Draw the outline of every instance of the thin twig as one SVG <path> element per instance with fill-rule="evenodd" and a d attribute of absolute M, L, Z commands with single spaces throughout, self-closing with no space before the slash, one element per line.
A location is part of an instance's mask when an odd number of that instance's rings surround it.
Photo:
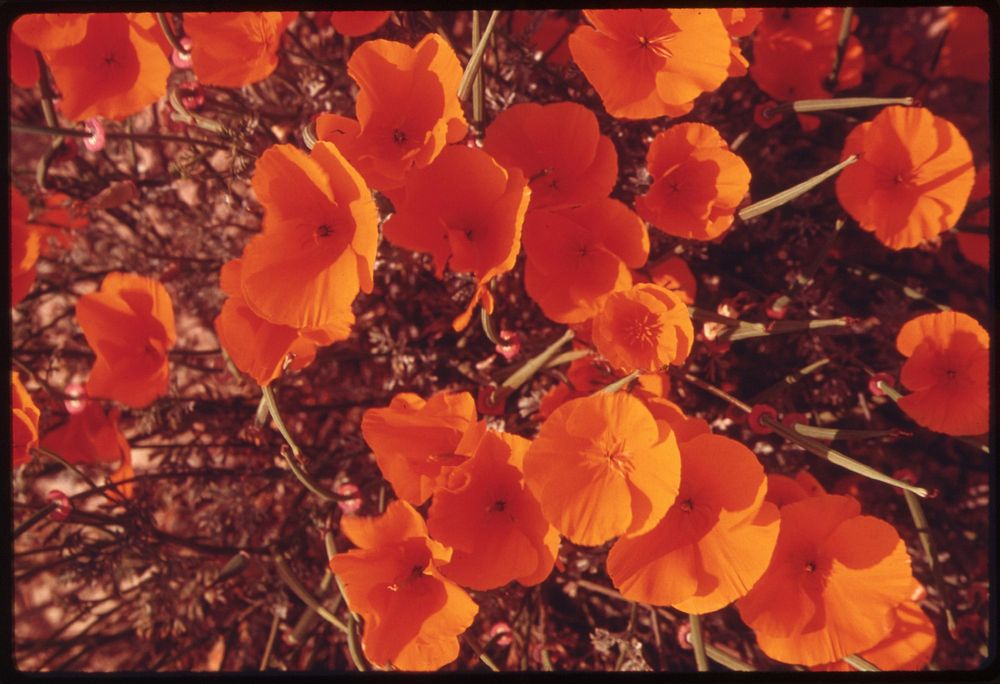
<path fill-rule="evenodd" d="M 689 615 L 691 631 L 690 635 L 696 662 L 696 667 L 699 672 L 704 672 L 708 671 L 708 666 L 703 636 L 700 616 L 696 614 Z"/>

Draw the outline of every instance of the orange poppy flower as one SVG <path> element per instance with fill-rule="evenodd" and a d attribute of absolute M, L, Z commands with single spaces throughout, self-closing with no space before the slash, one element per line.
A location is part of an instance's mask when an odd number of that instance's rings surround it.
<path fill-rule="evenodd" d="M 800 470 L 794 478 L 774 473 L 768 475 L 768 487 L 766 499 L 780 508 L 791 503 L 815 496 L 827 494 L 821 484 L 806 470 Z"/>
<path fill-rule="evenodd" d="M 608 113 L 617 118 L 638 119 L 684 115 L 692 109 L 694 99 L 702 93 L 713 91 L 724 82 L 729 72 L 731 39 L 716 10 L 710 9 L 629 9 L 625 10 L 584 10 L 584 15 L 593 26 L 581 26 L 569 37 L 569 48 L 574 60 L 600 96 Z"/>
<path fill-rule="evenodd" d="M 12 25 L 12 33 L 30 48 L 47 53 L 66 47 L 79 44 L 86 37 L 88 29 L 88 21 L 92 14 L 84 13 L 47 13 L 43 14 L 26 14 L 17 18 Z"/>
<path fill-rule="evenodd" d="M 524 176 L 516 169 L 506 170 L 489 155 L 481 150 L 464 146 L 449 146 L 427 167 L 409 172 L 405 199 L 383 226 L 384 237 L 400 247 L 430 253 L 433 257 L 436 275 L 442 277 L 446 266 L 453 272 L 473 272 L 477 282 L 476 293 L 464 312 L 455 319 L 453 326 L 456 331 L 467 326 L 475 305 L 482 299 L 485 310 L 492 312 L 493 300 L 486 286 L 492 278 L 513 268 L 520 248 L 522 227 L 530 196 Z"/>
<path fill-rule="evenodd" d="M 15 371 L 11 371 L 11 396 L 12 418 L 11 438 L 12 467 L 16 468 L 32 460 L 31 449 L 38 445 L 40 411 L 35 404 L 20 379 L 19 374 Z"/>
<path fill-rule="evenodd" d="M 123 458 L 128 445 L 118 428 L 119 409 L 114 408 L 109 415 L 105 413 L 99 402 L 86 401 L 84 408 L 79 412 L 71 413 L 67 422 L 49 433 L 42 440 L 42 446 L 58 454 L 70 463 L 85 464 L 112 463 Z"/>
<path fill-rule="evenodd" d="M 532 192 L 530 210 L 560 208 L 583 204 L 608 195 L 616 184 L 618 172 L 617 154 L 611 140 L 600 133 L 596 116 L 587 108 L 573 102 L 561 102 L 547 105 L 532 103 L 517 104 L 501 112 L 487 128 L 483 147 L 499 164 L 508 169 L 519 169 L 529 180 L 529 186 Z"/>
<path fill-rule="evenodd" d="M 718 8 L 717 10 L 732 41 L 730 51 L 731 60 L 728 71 L 729 77 L 738 77 L 746 74 L 749 63 L 743 55 L 739 45 L 739 38 L 751 34 L 763 18 L 761 8 Z"/>
<path fill-rule="evenodd" d="M 568 37 L 573 25 L 564 17 L 556 14 L 548 9 L 539 11 L 544 15 L 539 23 L 536 19 L 537 12 L 519 10 L 512 12 L 511 29 L 511 34 L 526 42 L 537 53 L 546 55 L 545 60 L 551 64 L 564 65 L 570 61 L 571 57 L 568 45 Z M 526 35 L 532 26 L 538 26 L 530 35 Z"/>
<path fill-rule="evenodd" d="M 316 138 L 335 143 L 371 186 L 388 195 L 394 204 L 400 201 L 406 172 L 428 166 L 442 151 L 447 143 L 460 142 L 466 135 L 468 128 L 457 94 L 463 70 L 453 50 L 442 37 L 429 33 L 413 48 L 401 43 L 384 40 L 371 40 L 359 45 L 348 61 L 348 73 L 360 88 L 356 102 L 357 120 L 335 114 L 321 114 L 316 121 Z"/>
<path fill-rule="evenodd" d="M 550 319 L 563 323 L 579 323 L 593 317 L 611 293 L 628 289 L 632 286 L 631 268 L 641 267 L 646 261 L 649 250 L 649 240 L 646 228 L 641 219 L 619 201 L 607 198 L 559 211 L 542 210 L 528 212 L 524 225 L 525 289 Z"/>
<path fill-rule="evenodd" d="M 979 323 L 968 315 L 952 311 L 922 315 L 910 320 L 901 328 L 896 341 L 897 350 L 909 359 L 903 365 L 900 376 L 901 383 L 911 392 L 899 399 L 898 406 L 919 424 L 931 430 L 957 436 L 985 434 L 989 429 L 989 335 Z"/>
<path fill-rule="evenodd" d="M 678 256 L 670 256 L 648 266 L 649 275 L 652 282 L 676 293 L 686 305 L 694 305 L 697 292 L 697 283 L 694 275 L 684 260 Z"/>
<path fill-rule="evenodd" d="M 60 25 L 50 19 L 47 24 L 51 30 L 45 32 L 41 49 L 62 97 L 59 111 L 68 119 L 76 121 L 94 117 L 121 119 L 136 113 L 165 95 L 170 65 L 152 29 L 145 26 L 138 19 L 122 13 L 98 13 L 87 15 L 69 15 Z M 82 19 L 86 19 L 86 34 L 77 43 L 63 42 L 75 39 Z M 23 30 L 20 34 L 27 44 L 31 44 Z"/>
<path fill-rule="evenodd" d="M 337 33 L 352 37 L 363 36 L 374 32 L 386 22 L 392 13 L 391 11 L 331 11 L 330 16 L 330 21 Z"/>
<path fill-rule="evenodd" d="M 240 87 L 266 79 L 278 65 L 278 52 L 284 31 L 297 18 L 298 12 L 185 12 L 183 16 L 184 30 L 191 40 L 191 56 L 193 69 L 199 81 L 208 85 Z"/>
<path fill-rule="evenodd" d="M 656 527 L 643 535 L 625 535 L 617 541 L 608 553 L 607 570 L 614 585 L 627 599 L 651 604 L 672 606 L 689 613 L 701 614 L 714 611 L 745 595 L 767 569 L 779 532 L 778 508 L 764 500 L 767 482 L 763 468 L 750 450 L 734 440 L 718 435 L 702 434 L 680 444 L 681 474 L 680 489 L 674 504 Z"/>
<path fill-rule="evenodd" d="M 875 646 L 858 654 L 883 671 L 921 671 L 930 661 L 937 643 L 936 633 L 934 625 L 916 601 L 905 600 L 895 610 L 895 624 L 889 635 Z M 831 663 L 812 667 L 812 671 L 855 671 L 848 663 L 840 660 Z"/>
<path fill-rule="evenodd" d="M 454 393 L 439 391 L 426 400 L 412 393 L 397 394 L 387 407 L 365 410 L 361 424 L 363 437 L 372 450 L 380 470 L 399 498 L 419 506 L 440 486 L 447 471 L 467 460 L 467 455 L 456 453 L 463 436 L 477 421 L 475 399 L 467 392 Z"/>
<path fill-rule="evenodd" d="M 39 81 L 39 66 L 34 49 L 24 42 L 19 36 L 17 30 L 12 30 L 9 34 L 10 39 L 9 48 L 9 73 L 11 81 L 21 88 L 31 88 Z"/>
<path fill-rule="evenodd" d="M 83 295 L 76 304 L 76 317 L 89 345 L 97 356 L 86 385 L 89 396 L 113 399 L 134 408 L 144 407 L 167 391 L 169 380 L 168 351 L 176 342 L 173 308 L 169 294 L 159 281 L 134 274 L 112 272 L 106 276 L 99 291 Z"/>
<path fill-rule="evenodd" d="M 541 504 L 545 517 L 564 535 L 575 543 L 592 546 L 599 545 L 621 534 L 642 534 L 656 526 L 676 497 L 680 476 L 680 457 L 675 436 L 666 423 L 658 423 L 641 401 L 623 392 L 611 394 L 603 393 L 571 400 L 557 408 L 542 425 L 524 458 L 524 477 L 529 489 Z"/>
<path fill-rule="evenodd" d="M 647 151 L 647 167 L 654 181 L 645 194 L 636 199 L 635 207 L 639 215 L 667 234 L 689 239 L 708 240 L 718 237 L 732 225 L 735 210 L 749 189 L 750 172 L 744 161 L 730 150 L 716 128 L 700 123 L 686 123 L 676 125 L 658 134 Z"/>
<path fill-rule="evenodd" d="M 599 362 L 593 353 L 573 360 L 566 372 L 568 383 L 560 383 L 551 388 L 540 400 L 538 415 L 538 419 L 545 419 L 558 407 L 570 399 L 590 394 L 613 382 L 616 378 L 609 371 L 606 364 Z M 574 351 L 580 351 L 588 348 L 575 339 L 572 346 Z"/>
<path fill-rule="evenodd" d="M 746 596 L 735 603 L 742 618 L 755 632 L 760 648 L 770 657 L 781 662 L 806 665 L 827 663 L 875 646 L 893 630 L 896 607 L 910 595 L 913 578 L 905 545 L 896 530 L 886 522 L 870 516 L 861 516 L 859 503 L 849 496 L 821 495 L 786 505 L 780 509 L 781 521 L 777 543 L 768 569 Z"/>
<path fill-rule="evenodd" d="M 366 657 L 374 664 L 383 667 L 391 664 L 398 669 L 424 671 L 435 670 L 455 660 L 459 652 L 458 636 L 469 627 L 478 611 L 476 603 L 456 584 L 442 575 L 439 568 L 451 559 L 451 550 L 429 538 L 425 522 L 410 505 L 402 501 L 392 501 L 380 517 L 343 516 L 340 524 L 345 535 L 359 548 L 334 556 L 329 563 L 331 571 L 343 582 L 345 598 L 350 609 L 364 618 L 362 648 Z"/>
<path fill-rule="evenodd" d="M 293 355 L 287 370 L 298 370 L 311 364 L 315 357 L 317 346 L 348 338 L 350 330 L 349 324 L 340 331 L 340 337 L 333 340 L 325 330 L 302 330 L 283 325 L 270 323 L 254 313 L 246 303 L 241 293 L 241 261 L 237 259 L 226 263 L 220 273 L 220 284 L 223 291 L 229 296 L 214 324 L 220 343 L 238 369 L 250 375 L 261 386 L 267 385 L 280 375 L 287 355 Z"/>
<path fill-rule="evenodd" d="M 694 330 L 687 307 L 678 295 L 658 285 L 641 283 L 628 290 L 614 293 L 606 299 L 603 307 L 593 320 L 593 341 L 598 351 L 617 369 L 627 372 L 638 370 L 650 372 L 659 370 L 669 364 L 682 365 L 691 349 L 694 337 Z"/>
<path fill-rule="evenodd" d="M 990 253 L 991 235 L 960 231 L 956 234 L 957 246 L 965 259 L 988 271 L 990 263 Z M 990 165 L 986 163 L 977 170 L 973 188 L 969 197 L 969 202 L 984 200 L 990 196 Z M 965 225 L 972 226 L 991 231 L 990 214 L 990 207 L 985 207 L 964 220 Z"/>
<path fill-rule="evenodd" d="M 484 431 L 469 459 L 449 472 L 442 487 L 435 492 L 428 516 L 427 525 L 433 538 L 453 548 L 451 561 L 441 566 L 441 573 L 462 585 L 477 590 L 489 590 L 516 580 L 526 586 L 537 584 L 546 578 L 553 568 L 560 540 L 559 532 L 544 518 L 540 504 L 525 487 L 522 471 L 524 455 L 531 442 L 515 435 Z"/>
<path fill-rule="evenodd" d="M 378 238 L 378 213 L 370 191 L 358 173 L 333 144 L 318 141 L 309 155 L 291 145 L 275 145 L 267 149 L 257 162 L 252 182 L 257 198 L 265 209 L 262 232 L 248 243 L 242 257 L 241 282 L 243 299 L 254 313 L 270 323 L 298 329 L 322 329 L 328 331 L 330 339 L 344 339 L 355 318 L 350 308 L 359 290 L 370 293 Z"/>
<path fill-rule="evenodd" d="M 634 389 L 636 397 L 641 399 L 657 421 L 665 422 L 675 434 L 679 445 L 701 435 L 711 433 L 708 423 L 702 418 L 687 416 L 679 406 L 662 395 L 655 396 L 643 391 L 641 387 Z M 639 377 L 640 384 L 646 378 L 650 377 L 650 374 L 644 374 Z"/>
<path fill-rule="evenodd" d="M 923 108 L 892 106 L 884 109 L 872 121 L 858 125 L 846 139 L 842 157 L 859 154 L 859 161 L 843 170 L 836 179 L 836 192 L 841 205 L 866 230 L 874 233 L 879 241 L 894 250 L 913 247 L 953 227 L 964 210 L 974 182 L 975 174 L 970 146 L 953 124 Z"/>
<path fill-rule="evenodd" d="M 959 77 L 986 84 L 989 79 L 990 52 L 989 45 L 989 22 L 987 14 L 980 7 L 967 7 L 952 7 L 948 12 L 948 31 L 941 49 L 936 69 L 937 74 L 950 77 Z"/>
<path fill-rule="evenodd" d="M 760 89 L 779 102 L 801 99 L 819 99 L 831 97 L 827 80 L 832 71 L 837 52 L 842 8 L 765 8 L 753 44 L 754 63 L 750 68 L 750 75 Z M 861 82 L 864 59 L 863 47 L 855 36 L 849 36 L 834 91 L 856 87 Z M 814 130 L 821 122 L 816 116 L 799 115 L 799 120 L 804 130 Z M 852 30 L 858 24 L 856 15 L 852 22 Z"/>
<path fill-rule="evenodd" d="M 11 277 L 11 297 L 10 306 L 14 306 L 22 300 L 30 290 L 36 280 L 36 265 L 39 255 L 40 241 L 37 227 L 28 223 L 29 207 L 27 201 L 12 185 L 10 189 L 11 213 L 10 235 Z"/>

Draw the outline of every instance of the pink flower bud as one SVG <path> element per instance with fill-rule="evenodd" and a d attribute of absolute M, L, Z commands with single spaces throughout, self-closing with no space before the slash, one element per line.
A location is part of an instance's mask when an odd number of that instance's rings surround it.
<path fill-rule="evenodd" d="M 64 401 L 64 405 L 67 411 L 71 415 L 76 415 L 83 412 L 87 404 L 86 391 L 84 386 L 79 383 L 72 383 L 66 387 L 65 393 L 67 397 Z"/>
<path fill-rule="evenodd" d="M 179 69 L 186 69 L 191 68 L 192 64 L 191 50 L 192 44 L 190 38 L 186 37 L 182 37 L 179 42 L 184 51 L 173 50 L 171 56 L 171 61 L 173 65 Z"/>
<path fill-rule="evenodd" d="M 106 141 L 105 134 L 105 129 L 102 122 L 99 118 L 94 117 L 89 119 L 85 122 L 86 127 L 90 133 L 89 137 L 84 138 L 83 143 L 86 150 L 93 152 L 98 152 L 104 149 Z"/>
<path fill-rule="evenodd" d="M 196 80 L 189 80 L 182 83 L 178 86 L 178 92 L 182 105 L 187 109 L 193 111 L 197 111 L 204 105 L 205 99 L 205 93 L 204 88 L 201 83 Z"/>
<path fill-rule="evenodd" d="M 51 503 L 55 503 L 57 506 L 50 515 L 54 520 L 61 521 L 67 519 L 72 509 L 71 503 L 67 495 L 59 489 L 52 489 L 47 496 L 47 501 Z"/>
<path fill-rule="evenodd" d="M 693 646 L 690 639 L 691 629 L 690 622 L 687 621 L 680 624 L 678 628 L 676 636 L 677 638 L 677 642 L 682 649 L 688 650 L 692 650 Z"/>
<path fill-rule="evenodd" d="M 362 500 L 359 494 L 359 488 L 355 485 L 351 483 L 345 483 L 337 486 L 334 490 L 338 495 L 353 497 L 345 500 L 338 501 L 338 506 L 344 514 L 350 515 L 354 514 L 361 508 Z"/>
<path fill-rule="evenodd" d="M 489 639 L 497 645 L 502 647 L 510 645 L 512 641 L 511 629 L 508 623 L 500 621 L 493 624 L 488 633 Z"/>
<path fill-rule="evenodd" d="M 500 343 L 496 344 L 495 349 L 500 354 L 508 361 L 515 357 L 519 352 L 521 348 L 521 341 L 518 332 L 502 329 L 499 333 Z"/>
<path fill-rule="evenodd" d="M 868 386 L 871 393 L 876 397 L 886 395 L 881 388 L 877 385 L 881 382 L 890 387 L 894 387 L 894 379 L 889 373 L 881 372 L 870 377 Z"/>

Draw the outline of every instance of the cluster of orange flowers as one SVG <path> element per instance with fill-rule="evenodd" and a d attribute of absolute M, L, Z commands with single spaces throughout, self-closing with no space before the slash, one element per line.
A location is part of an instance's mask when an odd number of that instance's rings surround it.
<path fill-rule="evenodd" d="M 473 295 L 452 321 L 456 331 L 467 326 L 476 307 L 493 312 L 492 280 L 514 269 L 523 244 L 526 292 L 552 321 L 571 325 L 597 355 L 573 362 L 569 378 L 544 398 L 535 439 L 489 430 L 469 393 L 398 394 L 387 407 L 366 411 L 361 431 L 397 498 L 379 518 L 343 517 L 342 530 L 357 547 L 330 560 L 352 611 L 364 618 L 363 650 L 372 663 L 416 670 L 436 669 L 452 661 L 479 608 L 466 591 L 540 583 L 557 567 L 560 539 L 592 547 L 611 542 L 606 569 L 615 587 L 628 599 L 702 615 L 734 603 L 764 652 L 778 661 L 820 667 L 859 652 L 877 663 L 909 648 L 906 666 L 922 666 L 933 649 L 933 628 L 913 599 L 915 584 L 904 544 L 891 524 L 862 514 L 857 500 L 766 472 L 749 448 L 710 429 L 667 399 L 666 366 L 684 364 L 694 345 L 694 277 L 677 256 L 647 267 L 650 245 L 647 224 L 674 237 L 710 242 L 730 230 L 750 188 L 751 171 L 715 128 L 695 121 L 671 125 L 651 140 L 645 160 L 651 183 L 632 208 L 610 196 L 619 177 L 617 151 L 591 111 L 573 102 L 512 105 L 490 122 L 481 145 L 466 143 L 468 127 L 458 95 L 463 66 L 445 39 L 432 33 L 413 46 L 382 39 L 361 42 L 346 64 L 357 89 L 354 117 L 324 113 L 314 122 L 316 142 L 308 153 L 288 143 L 271 146 L 257 159 L 251 186 L 264 211 L 262 230 L 219 273 L 226 300 L 214 324 L 220 343 L 233 364 L 263 386 L 312 362 L 318 349 L 350 337 L 357 295 L 372 292 L 380 235 L 397 246 L 431 255 L 435 274 L 470 273 Z M 837 51 L 841 9 L 590 9 L 568 39 L 568 51 L 614 118 L 641 119 L 688 114 L 699 96 L 748 71 L 738 39 L 754 35 L 750 77 L 775 101 L 823 97 L 860 83 L 864 52 L 854 36 L 847 41 L 837 83 L 827 83 Z M 858 157 L 836 180 L 836 195 L 846 212 L 890 249 L 912 248 L 954 227 L 971 197 L 985 197 L 968 144 L 953 124 L 920 107 L 888 107 L 848 135 L 841 157 Z M 121 463 L 114 477 L 127 480 L 132 458 L 117 417 L 89 397 L 144 408 L 169 391 L 169 352 L 176 340 L 173 303 L 163 283 L 141 275 L 115 272 L 76 303 L 76 319 L 95 357 L 83 398 L 67 401 L 68 420 L 40 442 L 73 463 Z M 38 50 L 60 91 L 60 114 L 69 120 L 126 118 L 165 96 L 173 51 L 150 13 L 27 15 L 13 24 L 11 78 L 25 88 L 38 82 Z M 956 436 L 989 431 L 989 334 L 968 315 L 948 312 L 915 317 L 898 332 L 904 412 L 928 429 Z M 193 74 L 204 84 L 236 88 L 262 80 L 276 69 L 281 36 L 297 12 L 184 13 Z M 12 307 L 31 291 L 45 234 L 24 197 L 12 188 Z M 24 464 L 39 444 L 39 412 L 16 372 L 12 374 L 14 467 Z M 329 20 L 345 36 L 367 35 L 383 24 L 390 12 L 330 13 Z M 593 358 L 623 373 L 641 372 L 635 391 L 594 392 L 612 381 Z M 954 73 L 972 70 L 953 41 L 943 53 L 941 69 Z M 372 190 L 390 199 L 394 212 L 382 222 Z M 540 32 L 541 50 L 557 45 Z"/>
<path fill-rule="evenodd" d="M 607 572 L 625 598 L 699 614 L 714 611 L 734 602 L 769 657 L 786 662 L 818 666 L 867 649 L 888 648 L 888 642 L 918 649 L 922 665 L 933 651 L 933 627 L 911 599 L 916 586 L 904 544 L 891 524 L 862 514 L 855 498 L 825 494 L 814 480 L 808 490 L 790 478 L 767 476 L 754 454 L 737 441 L 711 433 L 704 421 L 686 417 L 676 405 L 651 393 L 596 393 L 567 400 L 547 416 L 534 440 L 489 430 L 477 418 L 474 399 L 467 393 L 438 392 L 426 400 L 412 394 L 398 394 L 388 407 L 367 410 L 361 428 L 381 471 L 399 497 L 380 518 L 343 519 L 346 534 L 359 548 L 333 557 L 330 568 L 342 578 L 349 606 L 365 619 L 364 652 L 373 663 L 409 669 L 435 669 L 456 658 L 459 636 L 470 624 L 478 609 L 461 587 L 487 591 L 515 580 L 527 586 L 543 581 L 556 565 L 560 535 L 579 545 L 597 546 L 616 539 L 607 556 Z M 920 625 L 919 640 L 895 633 L 902 612 Z M 415 508 L 432 499 L 425 520 Z"/>

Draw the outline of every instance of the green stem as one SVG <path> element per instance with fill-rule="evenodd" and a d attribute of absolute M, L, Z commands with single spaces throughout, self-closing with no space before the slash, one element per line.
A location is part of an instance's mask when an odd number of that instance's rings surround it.
<path fill-rule="evenodd" d="M 700 615 L 690 614 L 691 640 L 698 672 L 708 672 L 708 667 L 705 645 L 703 638 Z"/>
<path fill-rule="evenodd" d="M 98 489 L 98 485 L 94 481 L 75 465 L 69 462 L 59 455 L 43 447 L 39 446 L 32 449 L 35 453 L 52 459 L 58 462 L 66 468 L 73 471 L 93 489 Z"/>
<path fill-rule="evenodd" d="M 834 64 L 827 80 L 828 88 L 831 92 L 836 89 L 847 48 L 853 16 L 853 7 L 845 7 L 843 11 L 841 23 L 839 32 Z"/>
<path fill-rule="evenodd" d="M 165 37 L 172 48 L 182 55 L 189 55 L 188 51 L 184 49 L 165 14 L 166 13 L 158 12 L 155 15 L 158 23 Z"/>
<path fill-rule="evenodd" d="M 283 558 L 276 553 L 273 557 L 278 574 L 288 587 L 310 608 L 345 634 L 349 634 L 349 628 L 319 602 L 291 572 Z"/>
<path fill-rule="evenodd" d="M 108 139 L 120 139 L 144 142 L 173 142 L 210 147 L 228 151 L 232 150 L 233 146 L 229 144 L 177 135 L 146 133 L 135 133 L 112 131 L 107 131 L 104 136 Z M 10 124 L 11 131 L 54 136 L 85 138 L 90 135 L 86 130 L 80 129 L 51 126 L 40 126 L 16 122 Z M 240 149 L 240 153 L 250 156 L 256 156 L 252 151 L 245 149 Z"/>
<path fill-rule="evenodd" d="M 463 642 L 474 652 L 483 664 L 487 666 L 492 672 L 500 672 L 501 670 L 491 658 L 477 645 L 473 639 L 469 638 L 467 634 L 463 634 L 462 637 Z"/>
<path fill-rule="evenodd" d="M 800 434 L 768 415 L 762 415 L 760 422 L 769 427 L 779 435 L 827 461 L 864 477 L 910 491 L 921 497 L 925 497 L 929 494 L 925 488 L 915 486 L 884 474 L 813 439 Z M 752 406 L 716 387 L 686 372 L 683 377 L 689 382 L 723 399 L 747 413 L 752 412 Z"/>
<path fill-rule="evenodd" d="M 737 214 L 741 221 L 747 221 L 781 206 L 799 197 L 847 167 L 857 162 L 859 158 L 857 154 L 852 154 L 841 162 L 817 175 L 768 198 L 752 204 L 740 210 Z"/>
<path fill-rule="evenodd" d="M 473 86 L 473 122 L 478 125 L 482 122 L 483 116 L 484 95 L 482 70 L 480 68 L 476 73 Z M 477 10 L 472 10 L 472 23 L 471 32 L 472 44 L 474 47 L 478 46 L 481 39 L 480 12 Z"/>
<path fill-rule="evenodd" d="M 483 331 L 489 340 L 494 344 L 501 345 L 502 343 L 495 330 L 490 315 L 484 307 L 480 306 L 480 318 Z"/>
<path fill-rule="evenodd" d="M 459 85 L 458 94 L 459 100 L 464 101 L 469 97 L 476 76 L 481 69 L 483 56 L 485 52 L 489 38 L 493 31 L 497 19 L 500 13 L 499 9 L 492 12 L 492 13 L 484 31 L 464 71 Z"/>
<path fill-rule="evenodd" d="M 777 382 L 766 388 L 750 399 L 751 404 L 761 403 L 778 394 L 781 390 L 794 384 L 803 378 L 822 368 L 830 362 L 830 358 L 823 358 L 804 367 L 786 376 Z"/>
<path fill-rule="evenodd" d="M 802 435 L 769 416 L 765 415 L 761 417 L 761 423 L 769 427 L 775 432 L 812 453 L 832 463 L 864 477 L 907 490 L 921 497 L 928 497 L 928 492 L 925 488 L 914 486 L 880 472 L 836 450 L 832 449 L 813 439 Z"/>
<path fill-rule="evenodd" d="M 358 648 L 357 639 L 357 627 L 359 623 L 359 618 L 350 608 L 345 589 L 340 578 L 334 574 L 334 579 L 338 588 L 339 593 L 348 609 L 349 613 L 347 637 L 349 653 L 356 668 L 362 672 L 367 671 L 366 662 Z M 324 534 L 324 543 L 328 560 L 332 560 L 337 554 L 333 532 L 328 529 Z"/>
<path fill-rule="evenodd" d="M 280 621 L 280 613 L 275 609 L 273 616 L 271 627 L 264 651 L 259 667 L 259 671 L 263 672 L 267 669 L 268 665 L 276 638 Z"/>
<path fill-rule="evenodd" d="M 861 265 L 854 264 L 848 266 L 848 271 L 857 275 L 861 275 L 873 282 L 881 280 L 900 289 L 903 295 L 913 300 L 926 302 L 941 311 L 950 311 L 951 307 L 939 303 L 914 289 L 879 273 Z"/>
<path fill-rule="evenodd" d="M 843 658 L 843 660 L 856 670 L 868 672 L 877 672 L 881 670 L 868 660 L 857 654 L 853 654 Z"/>
<path fill-rule="evenodd" d="M 642 374 L 637 369 L 624 377 L 617 380 L 594 392 L 594 394 L 603 393 L 612 394 L 627 386 Z"/>
<path fill-rule="evenodd" d="M 783 321 L 776 321 L 767 326 L 763 331 L 759 330 L 742 328 L 724 330 L 718 334 L 717 339 L 734 342 L 741 340 L 807 331 L 816 331 L 820 330 L 846 327 L 851 323 L 848 318 L 842 317 L 834 319 L 818 319 Z"/>
<path fill-rule="evenodd" d="M 903 491 L 916 530 L 920 539 L 927 561 L 932 573 L 932 578 L 946 617 L 947 626 L 950 634 L 955 634 L 956 624 L 954 616 L 950 608 L 943 579 L 942 570 L 938 561 L 931 530 L 918 497 L 908 491 Z"/>
<path fill-rule="evenodd" d="M 16 539 L 22 534 L 30 529 L 40 521 L 44 519 L 53 511 L 58 507 L 58 503 L 54 502 L 50 502 L 34 513 L 14 529 L 12 538 Z"/>
<path fill-rule="evenodd" d="M 796 423 L 791 427 L 797 432 L 805 436 L 826 441 L 873 439 L 887 437 L 899 437 L 908 434 L 896 429 L 884 430 L 860 430 L 819 427 L 802 423 Z"/>
<path fill-rule="evenodd" d="M 567 329 L 565 333 L 542 352 L 528 361 L 502 383 L 503 387 L 514 391 L 526 382 L 539 370 L 544 367 L 563 345 L 573 339 L 574 333 L 571 329 Z"/>
<path fill-rule="evenodd" d="M 337 501 L 348 500 L 352 496 L 340 495 L 329 490 L 317 482 L 302 468 L 297 464 L 297 459 L 302 453 L 284 423 L 270 386 L 265 386 L 261 389 L 271 417 L 292 453 L 290 455 L 282 449 L 282 454 L 297 479 L 311 492 L 326 501 Z"/>
<path fill-rule="evenodd" d="M 803 113 L 812 113 L 879 106 L 889 106 L 894 105 L 911 106 L 913 102 L 913 97 L 891 98 L 859 97 L 845 98 L 810 99 L 782 103 L 763 110 L 762 114 L 767 118 L 788 112 Z"/>

